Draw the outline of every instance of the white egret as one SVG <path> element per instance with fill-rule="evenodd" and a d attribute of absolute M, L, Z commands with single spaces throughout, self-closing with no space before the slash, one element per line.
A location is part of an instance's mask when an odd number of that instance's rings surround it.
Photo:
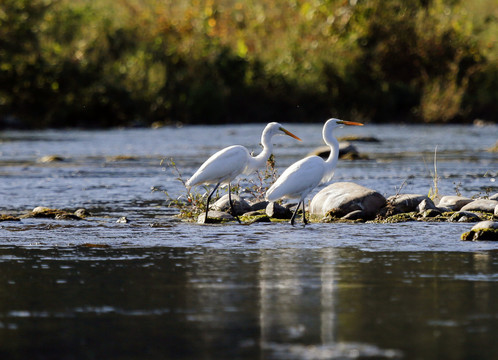
<path fill-rule="evenodd" d="M 291 224 L 294 225 L 295 218 L 301 204 L 302 208 L 303 223 L 306 225 L 305 207 L 304 200 L 309 193 L 317 186 L 321 183 L 327 183 L 333 176 L 334 170 L 337 164 L 339 152 L 339 144 L 333 133 L 334 129 L 342 125 L 349 125 L 362 126 L 363 124 L 357 122 L 345 121 L 333 118 L 328 120 L 323 127 L 322 133 L 324 141 L 330 148 L 330 154 L 327 160 L 323 160 L 321 157 L 313 155 L 296 162 L 286 169 L 266 193 L 265 199 L 272 202 L 282 198 L 298 198 L 299 202 L 291 218 Z"/>
<path fill-rule="evenodd" d="M 240 221 L 236 215 L 233 206 L 231 198 L 231 188 L 229 183 L 242 173 L 249 174 L 259 168 L 264 167 L 273 150 L 273 144 L 271 140 L 274 135 L 287 135 L 301 141 L 301 139 L 284 128 L 277 121 L 267 124 L 262 133 L 261 142 L 263 149 L 259 155 L 253 157 L 245 147 L 240 145 L 233 145 L 218 151 L 205 161 L 186 183 L 188 190 L 193 186 L 201 184 L 215 184 L 214 188 L 207 198 L 205 220 L 207 223 L 208 217 L 209 203 L 213 194 L 221 184 L 228 184 L 229 203 L 232 212 L 240 223 Z"/>

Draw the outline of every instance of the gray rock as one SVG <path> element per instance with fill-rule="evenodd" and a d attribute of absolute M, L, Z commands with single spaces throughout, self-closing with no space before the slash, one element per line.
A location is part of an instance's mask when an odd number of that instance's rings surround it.
<path fill-rule="evenodd" d="M 232 215 L 241 215 L 247 212 L 252 210 L 251 206 L 242 198 L 237 195 L 232 194 L 231 199 L 232 197 L 232 202 L 234 209 L 236 213 Z M 230 212 L 230 207 L 228 194 L 226 194 L 213 204 L 212 209 L 223 212 Z"/>
<path fill-rule="evenodd" d="M 341 217 L 346 215 L 356 210 L 362 210 L 367 220 L 375 217 L 379 211 L 386 203 L 385 197 L 375 191 L 354 183 L 348 182 L 338 182 L 329 185 L 323 189 L 313 197 L 310 206 L 310 213 L 316 215 L 323 216 L 332 211 L 334 216 Z"/>
<path fill-rule="evenodd" d="M 428 210 L 436 210 L 437 208 L 434 203 L 430 198 L 426 199 L 425 199 L 420 202 L 417 207 L 417 210 L 422 213 Z"/>
<path fill-rule="evenodd" d="M 91 213 L 87 210 L 83 208 L 82 208 L 75 210 L 74 215 L 75 215 L 81 218 L 85 218 L 86 217 L 91 216 Z"/>
<path fill-rule="evenodd" d="M 269 202 L 267 201 L 259 201 L 254 203 L 253 203 L 249 206 L 251 206 L 251 211 L 255 211 L 259 210 L 266 209 L 267 206 Z"/>
<path fill-rule="evenodd" d="M 450 222 L 476 222 L 481 221 L 481 218 L 477 215 L 471 212 L 464 211 L 460 211 L 455 213 L 447 220 Z"/>
<path fill-rule="evenodd" d="M 425 201 L 427 205 L 431 208 L 436 208 L 432 201 L 429 197 L 425 195 L 415 194 L 397 194 L 399 195 L 394 195 L 387 198 L 387 204 L 388 212 L 392 215 L 401 213 L 405 213 L 415 211 L 419 211 L 418 207 L 421 202 Z"/>
<path fill-rule="evenodd" d="M 56 211 L 58 210 L 42 206 L 38 206 L 34 208 L 31 213 L 34 215 L 45 213 L 52 211 Z"/>
<path fill-rule="evenodd" d="M 350 220 L 363 220 L 366 218 L 365 213 L 361 210 L 355 210 L 342 217 L 341 219 Z"/>
<path fill-rule="evenodd" d="M 453 211 L 459 211 L 462 207 L 471 202 L 472 202 L 472 199 L 460 196 L 443 196 L 437 205 L 440 209 L 441 207 L 450 209 Z"/>
<path fill-rule="evenodd" d="M 206 222 L 205 212 L 204 212 L 198 216 L 197 223 L 201 224 L 210 223 L 219 223 L 223 221 L 231 221 L 236 219 L 231 215 L 225 212 L 217 211 L 213 210 L 209 210 L 208 214 L 208 218 Z"/>
<path fill-rule="evenodd" d="M 82 218 L 74 214 L 61 212 L 62 213 L 57 213 L 54 218 L 54 219 L 59 220 L 82 220 Z"/>
<path fill-rule="evenodd" d="M 493 221 L 489 220 L 485 220 L 487 221 L 482 221 L 474 225 L 471 230 L 492 229 L 494 229 L 498 230 L 498 222 Z"/>
<path fill-rule="evenodd" d="M 493 213 L 495 209 L 498 204 L 498 201 L 494 200 L 482 199 L 477 199 L 465 205 L 461 208 L 461 211 L 477 211 Z"/>
<path fill-rule="evenodd" d="M 498 202 L 498 193 L 496 193 L 488 198 L 490 199 L 488 200 L 497 200 Z"/>
<path fill-rule="evenodd" d="M 422 217 L 425 218 L 432 218 L 442 214 L 442 212 L 438 209 L 427 209 L 422 212 Z"/>
<path fill-rule="evenodd" d="M 293 203 L 295 202 L 291 203 L 287 203 L 283 204 L 283 206 L 293 212 L 294 211 L 296 206 L 297 206 L 297 203 Z"/>
<path fill-rule="evenodd" d="M 280 204 L 273 202 L 271 202 L 267 205 L 266 210 L 266 215 L 267 215 L 272 218 L 281 219 L 290 219 L 292 216 L 292 211 L 285 207 L 280 205 Z"/>

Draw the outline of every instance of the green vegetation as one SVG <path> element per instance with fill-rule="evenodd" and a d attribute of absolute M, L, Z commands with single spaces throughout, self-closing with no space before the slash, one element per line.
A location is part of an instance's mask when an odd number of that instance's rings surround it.
<path fill-rule="evenodd" d="M 15 123 L 31 128 L 76 126 L 89 127 L 148 125 L 155 123 L 203 123 L 289 121 L 320 121 L 331 116 L 367 121 L 449 122 L 468 121 L 477 118 L 494 121 L 498 112 L 498 10 L 494 0 L 477 0 L 470 2 L 459 0 L 243 0 L 204 0 L 182 1 L 158 0 L 1 0 L 0 5 L 0 126 Z"/>

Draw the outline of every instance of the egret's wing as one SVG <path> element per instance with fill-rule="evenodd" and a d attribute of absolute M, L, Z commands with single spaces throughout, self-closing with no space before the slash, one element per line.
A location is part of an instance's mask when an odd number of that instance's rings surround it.
<path fill-rule="evenodd" d="M 295 198 L 300 198 L 305 196 L 319 184 L 322 178 L 324 170 L 324 162 L 320 157 L 312 156 L 301 160 L 295 163 L 285 170 L 275 183 L 271 186 L 266 195 L 267 201 L 274 201 L 284 197 Z"/>
<path fill-rule="evenodd" d="M 325 184 L 331 181 L 333 177 L 335 172 L 333 171 L 332 171 L 329 173 L 324 175 L 320 183 L 321 184 Z"/>
<path fill-rule="evenodd" d="M 238 145 L 234 145 L 221 150 L 214 154 L 208 159 L 201 166 L 187 182 L 187 186 L 193 186 L 199 184 L 208 184 L 231 181 L 243 171 L 246 166 L 248 157 L 250 156 L 247 150 L 242 146 Z"/>

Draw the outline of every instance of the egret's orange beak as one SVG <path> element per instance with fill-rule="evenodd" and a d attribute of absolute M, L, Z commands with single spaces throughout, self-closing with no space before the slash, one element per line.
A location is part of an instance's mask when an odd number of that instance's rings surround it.
<path fill-rule="evenodd" d="M 292 133 L 282 127 L 278 128 L 287 135 L 296 139 L 300 141 L 302 141 L 301 139 Z"/>
<path fill-rule="evenodd" d="M 337 123 L 345 125 L 356 126 L 363 126 L 364 124 L 358 122 L 346 121 L 338 121 Z"/>

